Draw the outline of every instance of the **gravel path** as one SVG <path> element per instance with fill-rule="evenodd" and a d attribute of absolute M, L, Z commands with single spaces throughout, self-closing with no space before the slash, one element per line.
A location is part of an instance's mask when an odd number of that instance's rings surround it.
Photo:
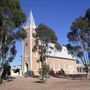
<path fill-rule="evenodd" d="M 48 79 L 46 83 L 38 83 L 36 82 L 40 79 L 34 78 L 28 78 L 20 77 L 16 77 L 16 79 L 13 79 L 15 80 L 8 82 L 3 83 L 5 84 L 0 85 L 0 90 L 90 90 L 90 80 L 70 80 L 58 78 L 52 78 L 54 77 L 48 78 Z"/>

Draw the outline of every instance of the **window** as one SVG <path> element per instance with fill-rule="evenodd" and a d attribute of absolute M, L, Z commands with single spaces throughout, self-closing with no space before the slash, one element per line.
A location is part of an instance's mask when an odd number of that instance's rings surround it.
<path fill-rule="evenodd" d="M 83 72 L 86 72 L 86 68 L 83 68 Z"/>
<path fill-rule="evenodd" d="M 25 47 L 26 46 L 29 44 L 25 43 Z"/>

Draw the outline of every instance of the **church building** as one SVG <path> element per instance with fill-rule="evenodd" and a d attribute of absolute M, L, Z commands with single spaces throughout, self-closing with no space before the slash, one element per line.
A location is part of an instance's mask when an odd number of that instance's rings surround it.
<path fill-rule="evenodd" d="M 32 49 L 35 44 L 35 38 L 33 36 L 34 32 L 35 34 L 35 29 L 36 27 L 35 22 L 33 16 L 31 11 L 25 27 L 24 28 L 28 34 L 27 37 L 23 42 L 23 50 L 22 69 L 23 74 L 28 71 L 32 71 L 35 73 L 33 74 L 38 74 L 39 68 L 41 67 L 40 63 L 37 62 L 38 58 L 39 60 L 39 56 L 38 52 L 33 52 Z M 50 69 L 53 69 L 55 73 L 56 72 L 57 72 L 62 69 L 64 70 L 66 74 L 76 74 L 77 72 L 77 67 L 75 57 L 70 54 L 65 46 L 62 46 L 62 48 L 61 52 L 59 51 L 53 50 L 52 49 L 50 54 L 47 54 L 46 61 L 47 65 L 49 65 Z"/>

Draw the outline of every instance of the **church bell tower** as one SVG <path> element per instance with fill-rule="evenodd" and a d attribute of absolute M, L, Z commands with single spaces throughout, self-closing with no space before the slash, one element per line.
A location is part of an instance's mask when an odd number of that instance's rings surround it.
<path fill-rule="evenodd" d="M 35 23 L 32 12 L 30 10 L 29 18 L 27 19 L 26 26 L 23 28 L 25 29 L 27 33 L 27 37 L 23 42 L 23 49 L 22 47 L 23 51 L 22 49 L 23 53 L 22 59 L 23 57 L 22 62 L 22 72 L 24 73 L 28 71 L 31 71 L 32 69 L 32 61 L 33 55 L 32 57 L 33 53 L 32 55 L 33 51 L 32 53 L 33 43 L 33 39 L 32 35 L 35 31 L 36 26 Z"/>

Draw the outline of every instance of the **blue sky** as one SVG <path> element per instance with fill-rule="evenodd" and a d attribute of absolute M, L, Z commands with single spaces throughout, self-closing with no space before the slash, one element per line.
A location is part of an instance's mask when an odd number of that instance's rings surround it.
<path fill-rule="evenodd" d="M 68 43 L 67 34 L 70 30 L 71 23 L 78 17 L 85 14 L 85 12 L 89 7 L 90 9 L 90 0 L 20 0 L 20 4 L 26 16 L 26 18 L 28 18 L 30 10 L 33 12 L 33 15 L 35 19 L 36 25 L 40 24 L 38 23 L 43 23 L 45 24 L 54 30 L 58 38 L 58 42 L 63 45 L 63 44 L 67 44 Z M 21 43 L 17 42 L 17 46 L 18 46 L 17 48 L 18 52 L 16 57 L 13 63 L 12 62 L 13 66 L 15 64 L 19 64 L 20 62 L 21 57 L 20 59 L 20 57 L 22 53 L 21 50 Z"/>

